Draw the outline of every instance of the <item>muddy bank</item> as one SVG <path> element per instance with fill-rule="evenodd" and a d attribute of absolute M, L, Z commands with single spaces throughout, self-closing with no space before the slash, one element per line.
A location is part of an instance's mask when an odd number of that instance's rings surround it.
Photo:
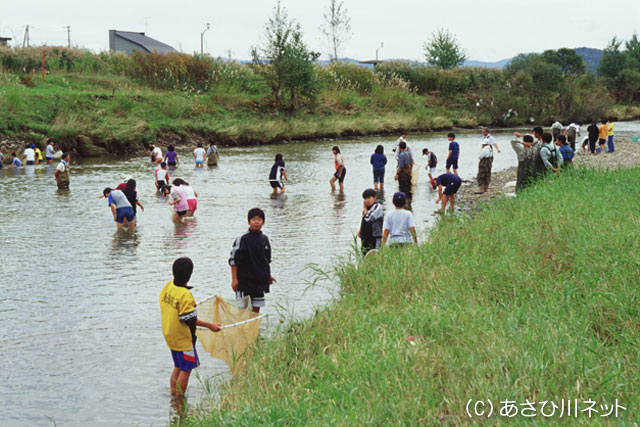
<path fill-rule="evenodd" d="M 576 147 L 577 151 L 572 163 L 577 167 L 587 167 L 611 169 L 634 167 L 640 165 L 640 142 L 632 142 L 631 137 L 615 137 L 615 151 L 611 153 L 592 155 L 583 152 L 579 143 Z M 506 170 L 492 174 L 491 182 L 488 192 L 483 194 L 477 194 L 478 185 L 476 180 L 464 181 L 457 195 L 457 200 L 461 209 L 468 212 L 477 209 L 479 203 L 488 201 L 497 196 L 514 195 L 517 168 L 513 167 Z M 504 149 L 511 149 L 510 146 Z"/>

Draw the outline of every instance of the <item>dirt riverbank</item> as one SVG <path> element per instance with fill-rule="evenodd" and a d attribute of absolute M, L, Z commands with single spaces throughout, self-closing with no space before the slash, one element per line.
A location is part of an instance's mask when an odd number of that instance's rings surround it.
<path fill-rule="evenodd" d="M 617 137 L 614 141 L 615 149 L 613 153 L 590 155 L 583 152 L 579 143 L 576 147 L 577 152 L 572 163 L 577 167 L 589 167 L 610 169 L 634 167 L 640 165 L 640 142 L 634 142 L 628 137 Z M 497 196 L 514 194 L 517 168 L 514 167 L 492 174 L 491 181 L 488 192 L 483 194 L 477 194 L 478 186 L 476 179 L 464 182 L 457 195 L 457 202 L 460 208 L 465 211 L 472 211 L 478 207 L 478 203 L 487 201 Z"/>

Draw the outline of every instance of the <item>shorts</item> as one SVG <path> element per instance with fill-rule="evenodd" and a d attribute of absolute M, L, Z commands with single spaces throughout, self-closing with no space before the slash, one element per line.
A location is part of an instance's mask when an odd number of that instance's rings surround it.
<path fill-rule="evenodd" d="M 202 165 L 204 162 L 204 160 L 196 160 L 195 163 L 197 165 Z"/>
<path fill-rule="evenodd" d="M 601 138 L 598 141 L 599 145 L 604 145 L 606 142 L 606 140 Z"/>
<path fill-rule="evenodd" d="M 167 162 L 167 165 L 171 167 L 175 167 L 177 164 L 177 162 Z"/>
<path fill-rule="evenodd" d="M 450 158 L 446 160 L 446 169 L 450 169 L 452 167 L 457 170 L 458 168 L 458 158 L 455 158 L 453 159 Z"/>
<path fill-rule="evenodd" d="M 373 169 L 373 175 L 374 183 L 384 183 L 385 168 L 381 168 L 383 169 Z"/>
<path fill-rule="evenodd" d="M 181 217 L 186 215 L 187 211 L 188 210 L 183 210 L 185 211 L 175 211 L 178 215 L 179 216 Z"/>
<path fill-rule="evenodd" d="M 346 168 L 342 168 L 342 170 L 340 176 L 339 175 L 339 170 L 336 170 L 335 174 L 334 172 L 334 177 L 338 179 L 339 183 L 343 183 L 345 178 L 346 172 Z"/>
<path fill-rule="evenodd" d="M 272 180 L 270 182 L 271 187 L 275 189 L 278 188 L 284 188 L 284 184 L 280 181 L 276 181 Z"/>
<path fill-rule="evenodd" d="M 432 177 L 435 173 L 436 169 L 435 167 L 429 167 L 428 169 L 428 173 L 432 175 Z"/>
<path fill-rule="evenodd" d="M 195 211 L 197 210 L 197 199 L 189 199 L 187 200 L 188 206 L 188 210 Z"/>
<path fill-rule="evenodd" d="M 236 299 L 241 299 L 248 296 L 251 298 L 252 307 L 265 307 L 266 303 L 265 299 L 265 295 L 263 291 L 243 292 L 245 291 L 236 291 Z"/>
<path fill-rule="evenodd" d="M 165 181 L 163 180 L 158 180 L 157 183 L 157 188 L 160 189 L 166 185 Z"/>
<path fill-rule="evenodd" d="M 185 351 L 177 351 L 171 350 L 172 357 L 174 362 L 174 367 L 178 368 L 182 371 L 190 371 L 195 368 L 199 366 L 200 362 L 196 351 L 195 346 L 191 350 Z"/>
<path fill-rule="evenodd" d="M 135 217 L 132 207 L 128 206 L 127 207 L 117 208 L 116 211 L 116 222 L 123 224 L 125 219 L 129 222 L 134 221 Z"/>
<path fill-rule="evenodd" d="M 49 161 L 53 161 L 53 157 L 46 157 L 46 160 Z"/>
<path fill-rule="evenodd" d="M 457 181 L 459 182 L 451 182 L 447 184 L 443 192 L 444 195 L 452 196 L 456 194 L 461 185 L 461 181 Z"/>
<path fill-rule="evenodd" d="M 26 161 L 26 165 L 35 165 L 35 161 Z"/>

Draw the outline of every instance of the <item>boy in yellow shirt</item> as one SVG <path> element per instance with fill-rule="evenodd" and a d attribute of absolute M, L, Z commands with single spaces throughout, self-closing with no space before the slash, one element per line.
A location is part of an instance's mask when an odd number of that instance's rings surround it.
<path fill-rule="evenodd" d="M 161 311 L 162 329 L 167 344 L 170 349 L 174 363 L 174 369 L 170 378 L 171 395 L 178 396 L 185 394 L 187 388 L 191 370 L 199 366 L 199 360 L 195 349 L 196 335 L 196 326 L 206 327 L 214 332 L 221 330 L 221 325 L 208 322 L 197 319 L 196 303 L 190 291 L 191 287 L 187 285 L 193 271 L 193 261 L 186 256 L 175 260 L 172 267 L 174 279 L 168 282 L 161 291 L 159 299 Z"/>
<path fill-rule="evenodd" d="M 600 146 L 601 152 L 603 155 L 605 152 L 605 144 L 607 141 L 609 131 L 605 121 L 603 120 L 601 125 L 599 128 L 599 141 L 598 141 Z"/>

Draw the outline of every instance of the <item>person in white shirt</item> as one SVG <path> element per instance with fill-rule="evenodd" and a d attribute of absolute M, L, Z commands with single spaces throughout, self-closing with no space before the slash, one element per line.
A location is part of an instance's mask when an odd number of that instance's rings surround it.
<path fill-rule="evenodd" d="M 483 133 L 484 139 L 483 139 L 481 151 L 479 155 L 479 164 L 477 178 L 478 184 L 480 188 L 479 193 L 486 193 L 491 179 L 491 174 L 493 158 L 493 151 L 494 147 L 500 154 L 501 152 L 493 137 L 489 132 L 488 128 L 483 128 Z"/>
<path fill-rule="evenodd" d="M 194 151 L 193 153 L 195 161 L 195 165 L 197 169 L 199 167 L 202 168 L 206 159 L 206 152 L 203 147 L 203 143 L 198 143 L 197 147 Z"/>
<path fill-rule="evenodd" d="M 34 149 L 36 144 L 32 144 L 31 146 L 24 150 L 23 159 L 24 160 L 26 165 L 35 165 L 35 158 L 36 154 Z"/>
<path fill-rule="evenodd" d="M 47 141 L 46 151 L 45 154 L 45 158 L 48 164 L 52 164 L 54 156 L 55 153 L 54 142 L 50 137 Z"/>
<path fill-rule="evenodd" d="M 391 246 L 401 246 L 413 243 L 417 243 L 417 236 L 415 226 L 415 222 L 412 213 L 404 208 L 407 200 L 406 195 L 402 192 L 396 192 L 393 197 L 393 202 L 395 209 L 384 217 L 383 234 L 380 246 L 382 249 L 388 241 Z"/>
<path fill-rule="evenodd" d="M 160 164 L 163 160 L 163 155 L 162 151 L 160 147 L 156 147 L 154 144 L 150 144 L 151 155 L 150 153 L 151 161 L 155 164 Z"/>

